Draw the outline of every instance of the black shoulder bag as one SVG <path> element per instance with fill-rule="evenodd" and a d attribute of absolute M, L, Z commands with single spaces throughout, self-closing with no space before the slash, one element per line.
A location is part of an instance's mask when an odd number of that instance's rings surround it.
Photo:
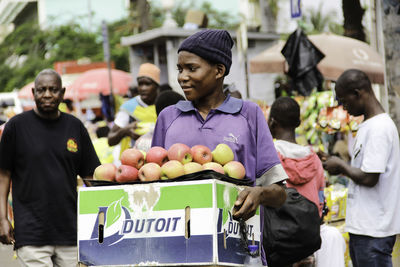
<path fill-rule="evenodd" d="M 303 196 L 294 188 L 286 188 L 287 197 L 285 202 L 282 207 L 278 208 L 262 207 L 264 214 L 263 246 L 265 251 L 267 262 L 269 267 L 280 267 L 297 262 L 311 255 L 320 248 L 321 244 L 320 231 L 320 224 L 321 220 L 319 214 L 317 206 L 312 202 Z"/>

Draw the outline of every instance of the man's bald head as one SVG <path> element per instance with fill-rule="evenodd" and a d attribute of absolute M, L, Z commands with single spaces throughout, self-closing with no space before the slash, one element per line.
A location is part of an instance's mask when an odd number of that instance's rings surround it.
<path fill-rule="evenodd" d="M 52 69 L 44 69 L 36 76 L 35 83 L 34 82 L 35 87 L 36 87 L 39 80 L 41 76 L 46 75 L 54 75 L 54 78 L 55 76 L 57 81 L 59 84 L 60 89 L 62 86 L 62 82 L 61 77 L 57 72 Z"/>
<path fill-rule="evenodd" d="M 343 74 L 337 80 L 335 88 L 338 90 L 345 90 L 349 92 L 356 90 L 354 89 L 364 90 L 368 92 L 373 92 L 372 88 L 371 83 L 367 75 L 362 71 L 355 69 L 350 69 L 343 72 Z"/>

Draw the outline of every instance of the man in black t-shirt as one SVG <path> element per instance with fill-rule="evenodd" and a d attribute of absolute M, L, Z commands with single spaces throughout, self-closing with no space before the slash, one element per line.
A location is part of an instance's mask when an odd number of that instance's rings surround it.
<path fill-rule="evenodd" d="M 92 144 L 88 133 L 81 121 L 71 115 L 59 111 L 58 107 L 63 98 L 66 89 L 62 87 L 60 75 L 53 70 L 47 69 L 40 72 L 35 81 L 35 86 L 32 90 L 36 105 L 34 109 L 15 116 L 7 122 L 0 143 L 0 242 L 4 244 L 14 244 L 19 259 L 22 266 L 77 266 L 77 252 L 76 248 L 77 240 L 77 175 L 86 178 L 91 178 L 95 169 L 100 163 Z M 14 218 L 15 224 L 13 229 L 7 217 L 7 198 L 12 180 L 12 193 Z"/>

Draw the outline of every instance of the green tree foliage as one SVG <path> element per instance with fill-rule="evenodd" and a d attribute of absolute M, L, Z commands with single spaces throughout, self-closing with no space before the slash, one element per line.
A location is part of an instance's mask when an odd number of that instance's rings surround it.
<path fill-rule="evenodd" d="M 203 2 L 200 6 L 193 0 L 188 1 L 180 1 L 172 11 L 173 17 L 177 23 L 180 28 L 184 25 L 185 19 L 186 14 L 189 9 L 193 9 L 203 11 L 207 15 L 208 21 L 208 28 L 221 28 L 229 30 L 232 30 L 237 28 L 239 24 L 239 15 L 236 16 L 227 12 L 223 12 L 216 10 L 210 2 Z M 162 7 L 156 5 L 152 5 L 150 10 L 150 14 L 152 18 L 152 27 L 155 28 L 162 26 L 165 16 Z"/>
<path fill-rule="evenodd" d="M 0 45 L 0 76 L 1 86 L 0 91 L 5 92 L 20 88 L 32 81 L 39 71 L 45 68 L 52 68 L 54 61 L 73 60 L 85 56 L 97 60 L 101 47 L 96 34 L 85 32 L 81 29 L 79 25 L 69 25 L 61 26 L 45 30 L 41 30 L 36 23 L 30 21 L 16 28 L 12 33 L 8 35 Z"/>
<path fill-rule="evenodd" d="M 5 39 L 0 45 L 0 92 L 6 92 L 21 88 L 28 83 L 32 81 L 40 70 L 53 67 L 54 62 L 58 61 L 77 60 L 84 57 L 88 58 L 92 61 L 103 61 L 103 50 L 100 29 L 94 33 L 89 32 L 83 29 L 77 24 L 64 25 L 51 28 L 45 30 L 41 30 L 36 23 L 29 22 L 18 27 L 9 35 Z M 130 35 L 131 31 L 127 19 L 109 25 L 109 41 L 110 45 L 111 59 L 115 64 L 116 68 L 124 70 L 129 70 L 128 48 L 120 46 L 120 40 L 121 36 Z"/>
<path fill-rule="evenodd" d="M 102 49 L 100 41 L 96 34 L 90 33 L 84 30 L 78 24 L 72 24 L 68 25 L 64 25 L 56 27 L 53 29 L 48 31 L 47 45 L 45 49 L 47 59 L 52 63 L 56 61 L 61 61 L 78 59 L 83 57 L 87 57 L 94 61 L 101 61 L 102 59 L 101 55 Z"/>
<path fill-rule="evenodd" d="M 333 13 L 328 14 L 324 15 L 322 12 L 322 5 L 321 3 L 317 9 L 310 9 L 305 11 L 302 18 L 299 22 L 299 26 L 308 34 L 316 34 L 324 32 L 331 32 L 340 35 L 344 33 L 343 26 L 339 24 L 334 22 L 334 18 L 335 14 Z"/>
<path fill-rule="evenodd" d="M 271 10 L 271 14 L 276 21 L 278 15 L 279 9 L 278 0 L 266 0 L 270 10 Z"/>
<path fill-rule="evenodd" d="M 128 19 L 123 19 L 108 25 L 109 40 L 110 46 L 111 60 L 115 63 L 115 67 L 120 70 L 129 71 L 129 51 L 128 47 L 123 46 L 119 43 L 121 42 L 121 37 L 126 36 L 132 35 L 133 31 L 135 25 Z"/>
<path fill-rule="evenodd" d="M 77 23 L 52 27 L 45 30 L 40 29 L 36 21 L 30 21 L 17 27 L 13 32 L 8 35 L 0 45 L 0 92 L 8 92 L 22 87 L 33 80 L 39 71 L 45 68 L 52 68 L 55 61 L 77 60 L 84 57 L 88 58 L 92 61 L 104 61 L 101 31 L 100 27 L 96 32 L 90 32 L 84 29 Z M 131 18 L 126 18 L 108 25 L 111 60 L 115 63 L 115 67 L 122 70 L 129 71 L 129 60 L 128 47 L 121 46 L 120 41 L 122 36 L 128 36 L 136 33 L 137 23 Z M 235 29 L 239 23 L 234 19 L 239 17 L 225 12 L 220 12 L 213 8 L 211 4 L 206 2 L 197 8 L 195 0 L 190 1 L 181 1 L 173 11 L 173 15 L 180 26 L 183 26 L 186 13 L 190 8 L 195 8 L 206 13 L 209 21 L 208 27 L 215 28 Z M 161 26 L 165 18 L 164 12 L 159 6 L 153 5 L 150 10 L 150 19 L 152 28 Z"/>

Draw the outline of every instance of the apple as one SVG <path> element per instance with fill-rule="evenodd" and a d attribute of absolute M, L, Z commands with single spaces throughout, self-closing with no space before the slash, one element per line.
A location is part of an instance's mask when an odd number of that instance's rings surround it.
<path fill-rule="evenodd" d="M 162 147 L 158 146 L 153 146 L 155 147 L 151 147 L 146 154 L 146 162 L 150 163 L 151 162 L 158 164 L 160 166 L 161 166 L 166 162 L 168 161 L 168 153 L 166 149 Z"/>
<path fill-rule="evenodd" d="M 96 168 L 93 176 L 94 180 L 100 180 L 115 181 L 116 174 L 117 170 L 117 168 L 114 164 L 110 163 L 104 163 L 106 164 L 102 164 L 97 167 Z"/>
<path fill-rule="evenodd" d="M 227 144 L 221 143 L 222 144 L 218 144 L 214 150 L 212 151 L 213 161 L 218 163 L 222 165 L 224 165 L 229 162 L 234 160 L 234 154 L 232 150 Z"/>
<path fill-rule="evenodd" d="M 203 169 L 206 170 L 213 170 L 222 174 L 226 174 L 225 173 L 223 166 L 221 164 L 214 162 L 209 162 L 204 164 L 203 165 Z"/>
<path fill-rule="evenodd" d="M 171 160 L 176 160 L 183 164 L 185 164 L 192 161 L 192 156 L 190 147 L 184 144 L 180 143 L 175 143 L 177 144 L 173 144 L 168 150 L 168 159 Z"/>
<path fill-rule="evenodd" d="M 243 179 L 245 177 L 246 171 L 245 173 L 245 168 L 242 163 L 241 163 L 237 161 L 230 161 L 223 166 L 226 175 L 227 175 L 233 178 L 239 179 Z"/>
<path fill-rule="evenodd" d="M 161 176 L 161 168 L 157 163 L 151 162 L 143 165 L 139 170 L 138 176 L 141 181 L 152 181 L 159 180 Z"/>
<path fill-rule="evenodd" d="M 138 171 L 136 168 L 129 165 L 123 165 L 123 164 L 119 166 L 116 173 L 116 178 L 115 180 L 120 183 L 133 181 L 138 180 Z"/>
<path fill-rule="evenodd" d="M 211 162 L 213 157 L 210 149 L 207 147 L 203 145 L 196 145 L 191 148 L 192 158 L 193 156 L 193 161 L 198 163 L 200 164 L 204 164 L 208 162 Z"/>
<path fill-rule="evenodd" d="M 183 165 L 184 169 L 184 173 L 187 174 L 198 172 L 203 170 L 203 166 L 200 164 L 196 162 L 189 162 Z"/>
<path fill-rule="evenodd" d="M 137 169 L 140 169 L 143 165 L 145 163 L 143 154 L 140 150 L 133 148 L 128 148 L 122 152 L 120 160 L 122 165 L 128 165 L 133 167 Z"/>
<path fill-rule="evenodd" d="M 184 175 L 184 168 L 182 163 L 176 160 L 171 160 L 162 165 L 161 169 L 162 171 L 162 179 L 168 178 L 166 179 L 171 179 Z"/>

